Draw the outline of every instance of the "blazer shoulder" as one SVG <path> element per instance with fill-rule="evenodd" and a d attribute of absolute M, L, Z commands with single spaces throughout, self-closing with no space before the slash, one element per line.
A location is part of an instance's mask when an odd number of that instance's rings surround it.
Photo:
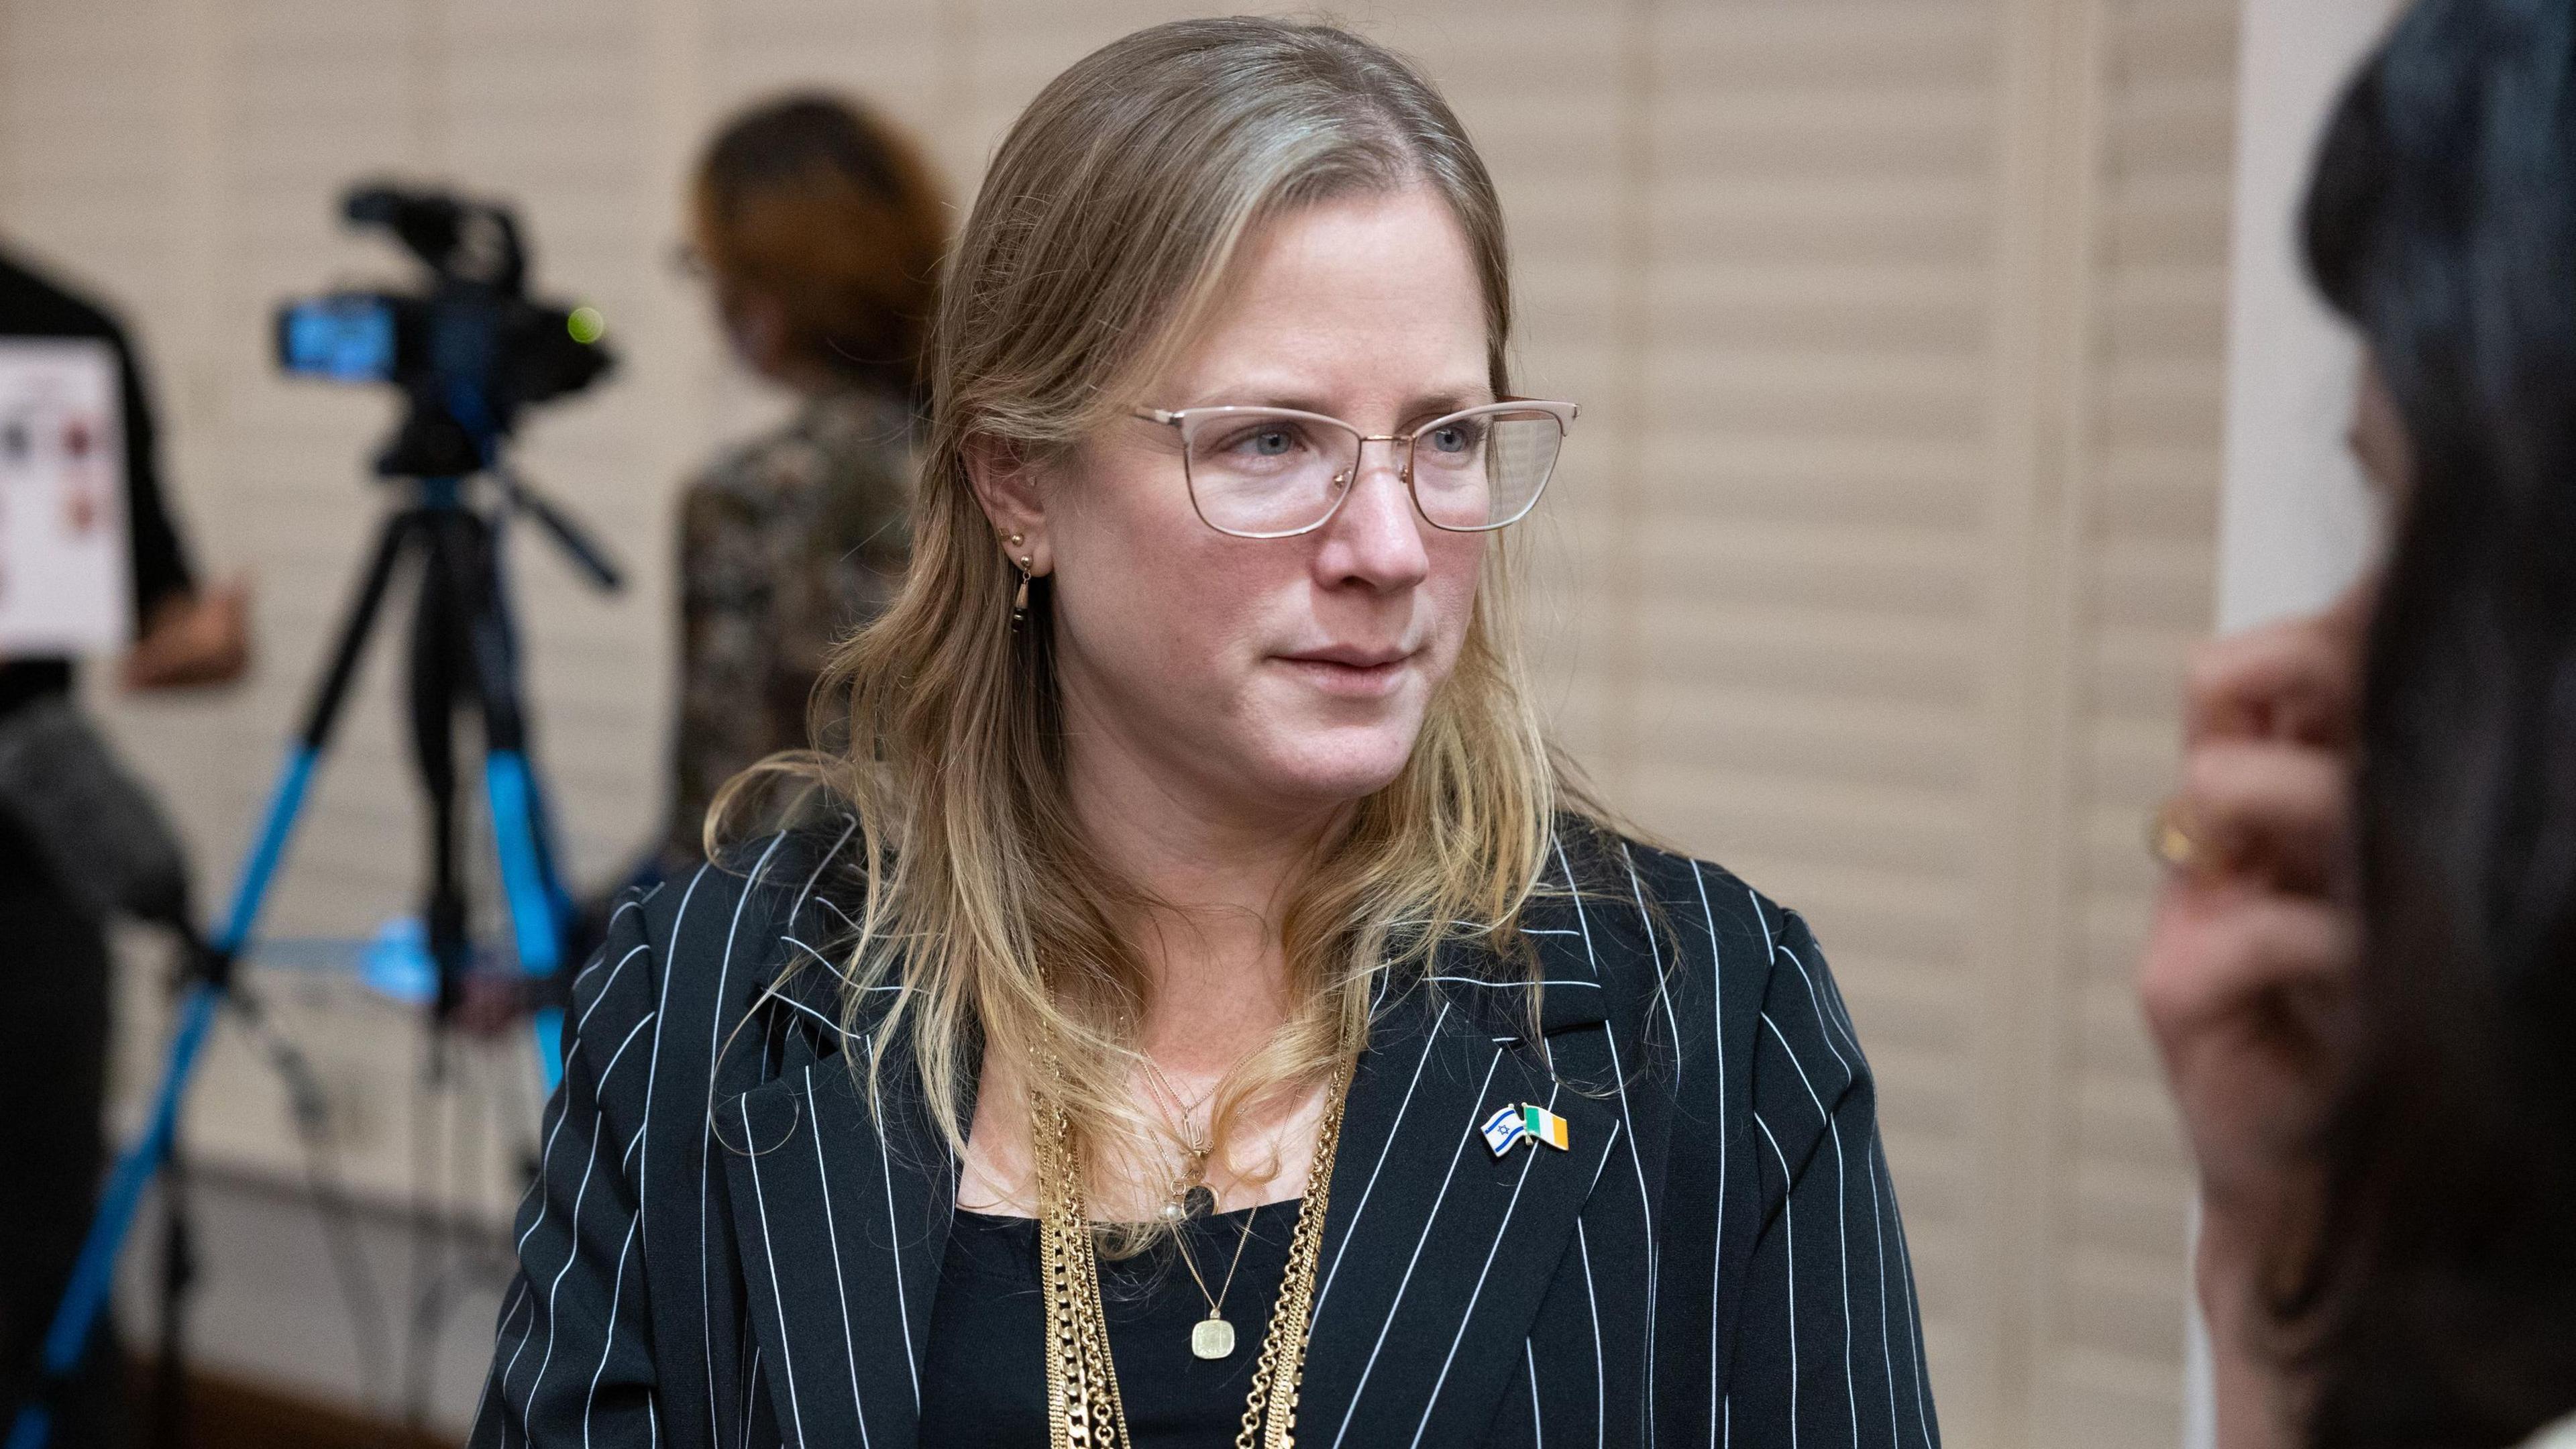
<path fill-rule="evenodd" d="M 1558 868 L 1539 897 L 1540 913 L 1554 920 L 1570 918 L 1611 982 L 1656 991 L 1675 970 L 1691 974 L 1712 968 L 1722 981 L 1759 980 L 1776 964 L 1781 943 L 1806 931 L 1797 915 L 1721 864 L 1589 821 L 1572 821 L 1558 827 Z"/>
<path fill-rule="evenodd" d="M 856 912 L 856 821 L 840 817 L 773 832 L 720 849 L 713 860 L 662 882 L 637 899 L 642 937 L 669 987 L 664 995 L 705 996 L 712 1009 L 742 1011 L 786 968 L 806 959 L 829 961 L 835 945 L 849 937 Z"/>

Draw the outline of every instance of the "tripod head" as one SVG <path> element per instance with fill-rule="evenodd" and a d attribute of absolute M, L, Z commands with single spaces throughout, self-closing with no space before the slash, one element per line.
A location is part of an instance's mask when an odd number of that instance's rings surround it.
<path fill-rule="evenodd" d="M 614 357 L 603 344 L 604 322 L 595 307 L 554 305 L 527 295 L 529 255 L 513 212 L 502 203 L 373 182 L 354 187 L 343 197 L 342 216 L 351 225 L 386 230 L 428 270 L 428 285 L 414 292 L 345 291 L 282 303 L 276 318 L 279 363 L 289 372 L 341 381 L 390 383 L 406 395 L 405 414 L 374 464 L 382 478 L 459 478 L 493 467 L 523 408 L 578 393 L 612 370 Z"/>

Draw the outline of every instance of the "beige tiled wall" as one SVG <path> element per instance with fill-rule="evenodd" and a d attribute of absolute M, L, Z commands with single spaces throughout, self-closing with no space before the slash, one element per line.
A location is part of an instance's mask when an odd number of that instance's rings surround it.
<path fill-rule="evenodd" d="M 1963 1445 L 2167 1445 L 2176 1433 L 2184 1180 L 2124 982 L 2149 883 L 2136 825 L 2170 770 L 2177 655 L 2209 617 L 2235 16 L 2227 0 L 1370 0 L 1345 16 L 1422 57 L 1462 109 L 1500 176 L 1518 242 L 1527 385 L 1583 401 L 1584 419 L 1537 541 L 1549 699 L 1567 742 L 1636 817 L 1807 911 L 1833 954 L 1880 1072 L 1950 1440 Z M 265 358 L 267 309 L 278 296 L 403 267 L 329 221 L 336 188 L 368 171 L 442 177 L 523 203 L 544 286 L 601 304 L 628 362 L 616 384 L 535 421 L 522 456 L 641 567 L 629 598 L 597 599 L 536 549 L 519 556 L 543 735 L 580 870 L 602 871 L 650 825 L 665 696 L 668 501 L 685 465 L 770 406 L 724 371 L 696 298 L 666 266 L 681 170 L 713 117 L 784 83 L 855 87 L 925 133 L 962 198 L 998 131 L 1042 79 L 1086 48 L 1177 7 L 1109 0 L 6 0 L 0 7 L 0 228 L 121 300 L 151 353 L 175 445 L 171 473 L 204 560 L 258 572 L 263 659 L 254 684 L 219 703 L 112 707 L 221 876 L 239 845 L 383 491 L 357 475 L 386 400 L 276 379 Z M 286 935 L 347 934 L 401 908 L 413 877 L 410 791 L 378 670 L 271 919 Z M 308 1022 L 342 1044 L 352 1093 L 409 1050 L 398 1028 L 348 1026 L 318 997 Z M 274 1133 L 259 1110 L 205 1123 L 218 1147 L 257 1160 Z M 376 1178 L 400 1183 L 400 1133 L 386 1132 Z"/>

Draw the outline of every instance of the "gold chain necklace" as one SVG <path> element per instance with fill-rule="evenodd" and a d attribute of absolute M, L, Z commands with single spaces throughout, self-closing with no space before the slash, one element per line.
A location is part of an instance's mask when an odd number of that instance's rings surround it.
<path fill-rule="evenodd" d="M 1167 1221 L 1178 1221 L 1209 1216 L 1216 1212 L 1217 1198 L 1206 1182 L 1206 1168 L 1214 1150 L 1212 1140 L 1197 1134 L 1192 1121 L 1197 1104 L 1186 1103 L 1150 1056 L 1142 1056 L 1149 1089 L 1183 1149 L 1184 1169 L 1161 1213 Z"/>
<path fill-rule="evenodd" d="M 1057 1098 L 1032 1102 L 1032 1142 L 1040 1204 L 1040 1270 L 1046 1310 L 1046 1355 L 1051 1449 L 1133 1449 L 1111 1357 L 1107 1322 L 1100 1294 L 1097 1252 L 1086 1215 L 1079 1166 L 1069 1119 Z M 1255 1367 L 1236 1449 L 1291 1449 L 1312 1309 L 1313 1288 L 1350 1071 L 1346 1062 L 1333 1076 L 1304 1197 L 1291 1236 L 1288 1264 Z"/>

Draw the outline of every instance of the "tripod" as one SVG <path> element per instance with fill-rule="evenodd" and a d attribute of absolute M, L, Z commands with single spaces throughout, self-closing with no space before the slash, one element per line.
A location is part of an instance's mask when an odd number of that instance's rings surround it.
<path fill-rule="evenodd" d="M 406 671 L 413 757 L 427 799 L 430 859 L 423 913 L 429 955 L 437 968 L 436 1021 L 443 1024 L 454 1011 L 471 953 L 459 813 L 456 716 L 469 708 L 480 714 L 483 783 L 505 904 L 521 970 L 540 979 L 557 974 L 574 909 L 559 874 L 550 809 L 530 756 L 519 678 L 517 636 L 501 563 L 507 518 L 515 511 L 537 520 L 598 587 L 614 591 L 621 583 L 616 567 L 564 516 L 504 468 L 481 473 L 498 497 L 485 509 L 472 505 L 468 477 L 413 478 L 411 499 L 384 519 L 304 723 L 282 769 L 239 876 L 228 913 L 211 941 L 189 947 L 185 988 L 144 1132 L 118 1159 L 44 1342 L 39 1393 L 13 1423 L 5 1449 L 42 1449 L 51 1432 L 51 1396 L 75 1373 L 112 1290 L 116 1260 L 150 1183 L 177 1164 L 177 1124 L 188 1083 L 219 1009 L 229 1001 L 249 1012 L 234 983 L 234 964 L 252 933 L 396 576 L 408 561 L 417 586 Z M 164 1356 L 177 1350 L 177 1294 L 185 1275 L 184 1228 L 174 1228 L 163 1302 Z M 560 1074 L 561 1005 L 540 1006 L 534 1022 L 540 1063 L 549 1091 Z M 175 1383 L 176 1363 L 164 1361 L 164 1384 Z"/>

